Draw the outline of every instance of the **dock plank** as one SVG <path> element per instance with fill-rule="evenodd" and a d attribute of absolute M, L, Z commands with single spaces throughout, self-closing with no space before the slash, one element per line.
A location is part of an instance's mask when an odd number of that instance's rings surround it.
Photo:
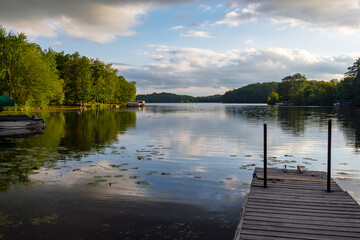
<path fill-rule="evenodd" d="M 345 193 L 335 181 L 331 183 L 331 192 L 327 192 L 326 173 L 317 171 L 306 171 L 299 173 L 295 170 L 290 170 L 284 171 L 280 169 L 268 169 L 268 178 L 274 179 L 274 181 L 268 181 L 268 187 L 263 189 L 263 180 L 257 178 L 253 178 L 250 190 L 246 197 L 234 240 L 246 239 L 271 240 L 307 239 L 320 240 L 342 239 L 347 240 L 355 239 L 360 240 L 360 206 L 346 191 Z M 254 173 L 259 177 L 263 177 L 263 169 L 257 167 Z"/>

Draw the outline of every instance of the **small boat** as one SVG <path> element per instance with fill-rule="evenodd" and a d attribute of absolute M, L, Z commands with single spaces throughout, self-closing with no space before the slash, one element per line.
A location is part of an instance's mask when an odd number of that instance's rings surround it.
<path fill-rule="evenodd" d="M 39 127 L 44 128 L 45 126 L 43 119 L 39 119 L 35 114 L 31 117 L 30 117 L 26 115 L 0 115 L 0 129 L 7 128 L 5 129 L 12 128 L 34 128 Z"/>
<path fill-rule="evenodd" d="M 145 106 L 145 101 L 139 100 L 135 101 L 131 101 L 127 103 L 127 107 L 141 107 Z"/>
<path fill-rule="evenodd" d="M 26 115 L 0 115 L 0 129 L 4 129 L 25 128 L 44 128 L 45 124 L 43 120 L 38 118 L 35 114 L 31 117 L 30 117 Z M 2 107 L 13 106 L 15 105 L 14 100 L 6 96 L 0 96 L 0 111 L 1 113 Z"/>

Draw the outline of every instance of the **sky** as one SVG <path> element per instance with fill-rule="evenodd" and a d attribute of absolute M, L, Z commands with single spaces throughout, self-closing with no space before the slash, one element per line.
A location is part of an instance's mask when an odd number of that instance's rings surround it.
<path fill-rule="evenodd" d="M 24 32 L 30 41 L 38 44 L 44 49 L 49 47 L 60 52 L 71 53 L 78 52 L 82 55 L 112 64 L 129 81 L 136 81 L 138 94 L 157 92 L 167 92 L 197 96 L 205 96 L 224 93 L 229 90 L 259 82 L 279 81 L 286 76 L 301 73 L 309 79 L 323 80 L 342 79 L 344 74 L 360 55 L 360 0 L 226 0 L 222 1 L 212 0 L 80 0 L 0 0 L 0 24 L 9 31 Z"/>

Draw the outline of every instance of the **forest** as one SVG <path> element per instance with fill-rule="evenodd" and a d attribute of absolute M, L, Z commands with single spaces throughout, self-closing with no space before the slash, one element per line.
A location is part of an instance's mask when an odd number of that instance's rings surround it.
<path fill-rule="evenodd" d="M 221 102 L 222 96 L 223 95 L 217 95 L 202 97 L 197 97 L 186 95 L 179 95 L 171 93 L 167 93 L 163 92 L 162 93 L 142 94 L 137 95 L 136 99 L 141 100 L 143 100 L 147 102 L 160 103 L 181 103 L 200 102 Z"/>
<path fill-rule="evenodd" d="M 228 91 L 223 95 L 217 95 L 205 97 L 195 97 L 184 95 L 178 95 L 170 93 L 156 93 L 144 95 L 138 95 L 136 99 L 141 99 L 150 102 L 212 102 L 235 103 L 262 103 L 275 104 L 282 101 L 290 102 L 295 105 L 312 106 L 323 106 L 332 105 L 338 100 L 346 100 L 360 107 L 360 57 L 351 65 L 342 80 L 338 80 L 334 79 L 330 81 L 308 80 L 305 75 L 298 73 L 284 77 L 280 82 L 267 82 L 250 84 L 240 88 Z"/>
<path fill-rule="evenodd" d="M 111 64 L 107 64 L 97 59 L 92 59 L 85 56 L 81 56 L 78 52 L 71 54 L 66 54 L 63 52 L 56 52 L 49 48 L 44 50 L 38 45 L 29 42 L 26 35 L 22 33 L 5 32 L 7 30 L 0 25 L 0 95 L 5 95 L 15 100 L 16 108 L 20 109 L 37 108 L 42 108 L 52 105 L 105 105 L 114 104 L 123 105 L 136 98 L 136 91 L 135 82 L 128 82 L 123 76 L 119 76 L 117 69 L 113 68 Z"/>

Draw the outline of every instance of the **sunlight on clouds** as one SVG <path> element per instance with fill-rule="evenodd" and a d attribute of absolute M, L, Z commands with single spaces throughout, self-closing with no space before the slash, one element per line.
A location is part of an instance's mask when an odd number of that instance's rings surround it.
<path fill-rule="evenodd" d="M 74 18 L 63 17 L 55 23 L 63 29 L 66 30 L 69 35 L 78 38 L 85 39 L 89 39 L 96 42 L 103 43 L 109 42 L 115 39 L 116 35 L 133 35 L 135 32 L 129 29 L 139 24 L 137 16 L 144 14 L 146 7 L 140 8 L 134 6 L 120 7 L 116 8 L 107 6 L 100 4 L 95 4 L 88 10 L 94 18 L 91 22 L 80 19 Z"/>
<path fill-rule="evenodd" d="M 151 93 L 155 91 L 161 91 L 171 92 L 179 94 L 190 94 L 198 96 L 223 93 L 227 90 L 241 87 L 248 84 L 259 82 L 279 81 L 284 77 L 299 72 L 306 75 L 310 79 L 326 80 L 328 81 L 334 78 L 341 79 L 348 66 L 352 64 L 356 58 L 357 54 L 350 54 L 336 57 L 322 56 L 318 56 L 301 49 L 291 49 L 279 48 L 257 49 L 251 48 L 243 50 L 237 49 L 233 49 L 226 52 L 217 52 L 210 50 L 194 48 L 179 48 L 163 45 L 149 45 L 152 50 L 152 62 L 140 68 L 125 69 L 122 73 L 129 81 L 137 81 L 139 92 L 143 93 L 147 89 L 146 93 Z"/>
<path fill-rule="evenodd" d="M 341 0 L 343 1 L 333 0 L 316 1 L 310 0 L 297 1 L 281 0 L 272 0 L 268 1 L 254 0 L 228 0 L 226 6 L 231 9 L 235 9 L 226 14 L 224 18 L 216 22 L 218 24 L 226 24 L 232 27 L 237 26 L 250 20 L 263 19 L 269 20 L 276 24 L 280 24 L 284 23 L 288 24 L 292 27 L 300 26 L 304 26 L 317 29 L 337 29 L 341 32 L 348 33 L 360 29 L 360 5 L 358 1 L 350 0 Z"/>
<path fill-rule="evenodd" d="M 137 33 L 132 29 L 141 23 L 140 18 L 146 14 L 150 9 L 167 7 L 184 2 L 190 2 L 193 0 L 167 2 L 162 0 L 153 0 L 149 1 L 143 0 L 132 1 L 128 0 L 109 0 L 105 1 L 89 0 L 76 0 L 78 1 L 66 0 L 61 1 L 53 0 L 38 0 L 35 5 L 33 1 L 23 0 L 14 1 L 3 1 L 0 10 L 0 20 L 4 26 L 14 28 L 18 31 L 23 31 L 32 39 L 40 36 L 45 37 L 55 38 L 67 33 L 69 37 L 84 39 L 100 43 L 106 43 L 114 40 L 117 35 L 128 36 Z"/>

